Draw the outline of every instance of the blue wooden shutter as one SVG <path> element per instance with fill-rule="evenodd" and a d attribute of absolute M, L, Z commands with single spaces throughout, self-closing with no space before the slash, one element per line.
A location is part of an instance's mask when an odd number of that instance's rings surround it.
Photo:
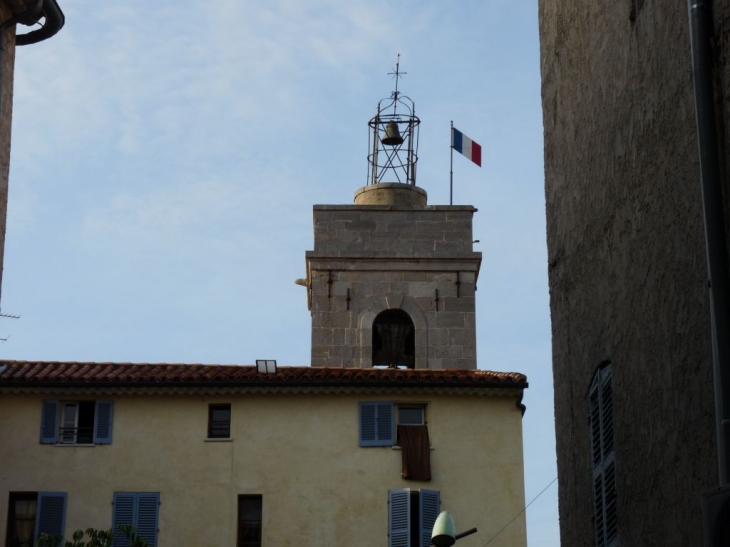
<path fill-rule="evenodd" d="M 388 521 L 389 547 L 411 547 L 410 538 L 410 489 L 389 490 L 388 513 Z"/>
<path fill-rule="evenodd" d="M 605 368 L 603 382 L 601 389 L 601 436 L 602 454 L 604 458 L 608 457 L 613 451 L 614 439 L 612 401 L 612 381 L 610 368 Z"/>
<path fill-rule="evenodd" d="M 118 527 L 129 525 L 134 526 L 136 522 L 137 493 L 116 492 L 113 498 L 113 515 L 112 520 L 113 542 L 113 547 L 129 547 L 130 541 L 119 531 Z"/>
<path fill-rule="evenodd" d="M 618 541 L 615 477 L 614 450 L 614 434 L 612 404 L 612 377 L 610 364 L 600 368 L 596 374 L 589 391 L 589 410 L 591 437 L 591 444 L 593 475 L 593 494 L 595 542 L 597 547 L 610 547 L 616 545 Z"/>
<path fill-rule="evenodd" d="M 440 492 L 431 490 L 421 489 L 419 495 L 419 528 L 421 536 L 420 547 L 430 547 L 431 543 L 431 537 L 436 518 L 438 517 L 440 510 Z"/>
<path fill-rule="evenodd" d="M 94 421 L 94 433 L 93 442 L 96 444 L 110 444 L 112 439 L 113 404 L 113 401 L 109 400 L 100 400 L 96 402 Z"/>
<path fill-rule="evenodd" d="M 359 427 L 359 434 L 360 446 L 389 446 L 394 444 L 394 402 L 360 402 Z"/>
<path fill-rule="evenodd" d="M 136 525 L 138 535 L 147 542 L 150 547 L 157 547 L 157 541 L 158 517 L 160 493 L 138 493 L 138 505 Z"/>
<path fill-rule="evenodd" d="M 44 400 L 42 406 L 42 411 L 40 437 L 40 443 L 45 444 L 55 444 L 58 439 L 58 426 L 59 404 L 59 400 Z"/>
<path fill-rule="evenodd" d="M 377 438 L 380 445 L 386 445 L 386 446 L 395 444 L 395 440 L 394 403 L 390 402 L 386 402 L 382 403 L 377 403 L 376 407 L 377 415 Z"/>
<path fill-rule="evenodd" d="M 66 501 L 68 495 L 64 492 L 39 492 L 38 496 L 37 511 L 35 527 L 35 537 L 38 538 L 41 534 L 56 535 L 63 537 L 64 533 L 65 523 Z M 60 545 L 64 544 L 61 541 Z"/>

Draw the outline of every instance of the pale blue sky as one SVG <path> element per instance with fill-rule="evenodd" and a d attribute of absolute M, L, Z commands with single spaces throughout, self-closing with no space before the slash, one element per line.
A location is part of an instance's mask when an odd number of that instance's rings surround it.
<path fill-rule="evenodd" d="M 366 183 L 368 126 L 379 99 L 390 96 L 396 53 L 401 52 L 402 91 L 414 100 L 421 123 L 418 180 L 433 205 L 448 204 L 449 122 L 483 146 L 483 168 L 454 156 L 454 203 L 476 205 L 474 236 L 484 257 L 477 292 L 478 363 L 481 369 L 524 372 L 529 380 L 524 421 L 526 500 L 531 500 L 556 476 L 545 232 L 537 4 L 533 1 L 300 0 L 177 2 L 61 0 L 67 26 L 49 41 L 18 49 L 2 312 L 22 315 L 21 320 L 0 319 L 2 357 L 12 359 L 250 364 L 257 358 L 275 358 L 282 365 L 309 365 L 310 321 L 304 288 L 293 283 L 305 274 L 304 252 L 312 248 L 312 205 L 351 203 L 354 191 Z M 554 547 L 559 544 L 556 483 L 527 510 L 529 547 Z M 485 545 L 494 532 L 474 523 L 459 523 L 480 528 L 467 545 Z"/>

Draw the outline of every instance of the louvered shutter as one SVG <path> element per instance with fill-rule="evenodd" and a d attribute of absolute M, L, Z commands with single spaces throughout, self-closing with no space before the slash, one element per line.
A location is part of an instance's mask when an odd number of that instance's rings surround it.
<path fill-rule="evenodd" d="M 602 458 L 600 406 L 599 401 L 599 393 L 596 385 L 593 385 L 589 398 L 590 428 L 591 426 L 591 443 L 592 465 L 594 467 L 598 465 Z"/>
<path fill-rule="evenodd" d="M 394 402 L 361 402 L 359 406 L 359 436 L 360 446 L 389 446 L 394 444 Z"/>
<path fill-rule="evenodd" d="M 431 543 L 431 537 L 434 525 L 440 511 L 440 492 L 431 490 L 421 489 L 419 495 L 419 528 L 421 536 L 420 539 L 420 547 L 430 547 Z"/>
<path fill-rule="evenodd" d="M 605 547 L 605 529 L 603 495 L 604 497 L 603 479 L 602 475 L 599 474 L 593 478 L 594 488 L 594 525 L 596 540 L 596 547 Z"/>
<path fill-rule="evenodd" d="M 612 395 L 612 380 L 609 368 L 604 376 L 601 388 L 601 436 L 602 454 L 603 458 L 607 458 L 612 453 L 614 441 L 613 422 Z"/>
<path fill-rule="evenodd" d="M 610 366 L 605 366 L 598 371 L 591 386 L 589 394 L 589 406 L 591 437 L 591 450 L 593 473 L 594 499 L 594 522 L 597 547 L 611 547 L 618 544 L 614 454 L 613 450 L 614 444 L 613 410 L 612 395 L 612 376 Z"/>
<path fill-rule="evenodd" d="M 607 545 L 611 546 L 617 544 L 613 541 L 618 539 L 616 507 L 615 468 L 612 459 L 610 463 L 606 468 L 603 475 L 604 485 L 605 532 Z"/>
<path fill-rule="evenodd" d="M 150 547 L 156 547 L 157 543 L 158 516 L 159 512 L 159 493 L 138 493 L 138 505 L 136 525 L 138 535 L 147 542 Z"/>
<path fill-rule="evenodd" d="M 360 402 L 360 413 L 359 418 L 360 432 L 359 436 L 360 440 L 360 446 L 376 446 L 376 410 L 375 403 Z"/>
<path fill-rule="evenodd" d="M 395 439 L 394 432 L 395 428 L 394 419 L 394 403 L 390 402 L 386 402 L 382 403 L 377 403 L 376 407 L 377 413 L 377 437 L 379 444 L 388 446 L 395 444 Z"/>
<path fill-rule="evenodd" d="M 119 526 L 135 526 L 136 522 L 137 497 L 137 493 L 118 492 L 114 493 L 112 526 L 113 536 L 113 547 L 129 547 L 130 543 L 124 534 L 119 531 Z"/>
<path fill-rule="evenodd" d="M 109 400 L 100 400 L 96 402 L 94 420 L 94 433 L 93 442 L 96 444 L 110 444 L 112 439 L 113 404 L 113 401 Z"/>
<path fill-rule="evenodd" d="M 59 400 L 44 400 L 42 406 L 41 426 L 40 437 L 40 443 L 45 444 L 53 444 L 57 443 L 58 437 L 58 424 L 59 404 Z"/>
<path fill-rule="evenodd" d="M 38 495 L 37 510 L 35 528 L 35 537 L 39 538 L 41 534 L 56 535 L 63 537 L 64 533 L 65 523 L 66 501 L 68 495 L 64 492 L 40 492 Z M 60 545 L 64 544 L 61 541 Z"/>
<path fill-rule="evenodd" d="M 388 521 L 389 547 L 410 547 L 410 489 L 404 489 L 400 490 L 389 490 L 388 517 Z"/>

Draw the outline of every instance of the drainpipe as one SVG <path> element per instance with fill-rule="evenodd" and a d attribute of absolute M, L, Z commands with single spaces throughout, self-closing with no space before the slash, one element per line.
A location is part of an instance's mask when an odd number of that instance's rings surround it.
<path fill-rule="evenodd" d="M 27 8 L 26 11 L 7 20 L 1 23 L 0 24 L 0 99 L 2 96 L 2 86 L 5 80 L 4 75 L 4 70 L 5 64 L 4 60 L 5 54 L 5 32 L 11 27 L 22 21 L 35 15 L 40 11 L 43 0 L 37 0 L 34 5 Z"/>
<path fill-rule="evenodd" d="M 727 246 L 720 175 L 720 166 L 714 100 L 711 41 L 713 32 L 711 0 L 688 0 L 689 20 L 697 130 L 705 230 L 710 308 L 715 399 L 719 482 L 720 486 L 728 485 L 730 478 L 730 315 L 728 304 L 730 272 L 728 266 Z"/>
<path fill-rule="evenodd" d="M 56 0 L 37 0 L 23 12 L 5 21 L 0 24 L 0 113 L 2 109 L 2 99 L 4 95 L 5 73 L 5 34 L 8 29 L 20 23 L 24 23 L 28 21 L 36 21 L 39 15 L 45 17 L 44 25 L 40 28 L 23 35 L 16 35 L 15 40 L 16 45 L 26 45 L 35 43 L 53 36 L 63 27 L 65 20 Z"/>
<path fill-rule="evenodd" d="M 4 80 L 4 75 L 5 33 L 9 28 L 14 26 L 21 22 L 29 21 L 40 13 L 45 19 L 45 23 L 41 28 L 22 35 L 16 35 L 15 45 L 26 45 L 36 43 L 51 37 L 57 33 L 63 26 L 65 22 L 65 18 L 56 1 L 57 0 L 37 0 L 34 4 L 30 6 L 23 12 L 1 23 L 0 24 L 0 97 L 2 97 L 2 87 Z"/>
<path fill-rule="evenodd" d="M 63 13 L 55 0 L 42 0 L 42 13 L 45 19 L 43 26 L 39 29 L 30 32 L 25 34 L 16 35 L 16 45 L 27 45 L 36 43 L 48 39 L 57 33 L 65 25 L 65 18 Z"/>

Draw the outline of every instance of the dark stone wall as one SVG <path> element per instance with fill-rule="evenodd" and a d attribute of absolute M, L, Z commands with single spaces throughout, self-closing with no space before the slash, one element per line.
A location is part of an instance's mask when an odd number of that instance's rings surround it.
<path fill-rule="evenodd" d="M 11 27 L 2 34 L 4 50 L 0 56 L 0 63 L 2 63 L 2 81 L 0 81 L 0 292 L 2 288 L 2 277 L 8 195 L 8 184 L 12 111 L 13 91 L 13 78 L 15 51 L 15 27 Z M 0 2 L 0 21 L 5 21 L 14 15 L 4 2 Z"/>
<path fill-rule="evenodd" d="M 701 546 L 702 539 L 700 492 L 717 485 L 717 471 L 707 278 L 692 83 L 687 3 L 646 0 L 539 0 L 545 147 L 545 181 L 561 537 L 564 546 L 593 545 L 593 511 L 587 399 L 589 386 L 599 364 L 610 359 L 613 370 L 618 524 L 621 546 Z M 729 94 L 721 82 L 728 67 L 725 54 L 718 54 L 718 89 L 723 97 L 719 123 L 725 144 L 729 141 L 722 122 Z M 717 2 L 718 47 L 726 40 L 727 2 Z"/>

